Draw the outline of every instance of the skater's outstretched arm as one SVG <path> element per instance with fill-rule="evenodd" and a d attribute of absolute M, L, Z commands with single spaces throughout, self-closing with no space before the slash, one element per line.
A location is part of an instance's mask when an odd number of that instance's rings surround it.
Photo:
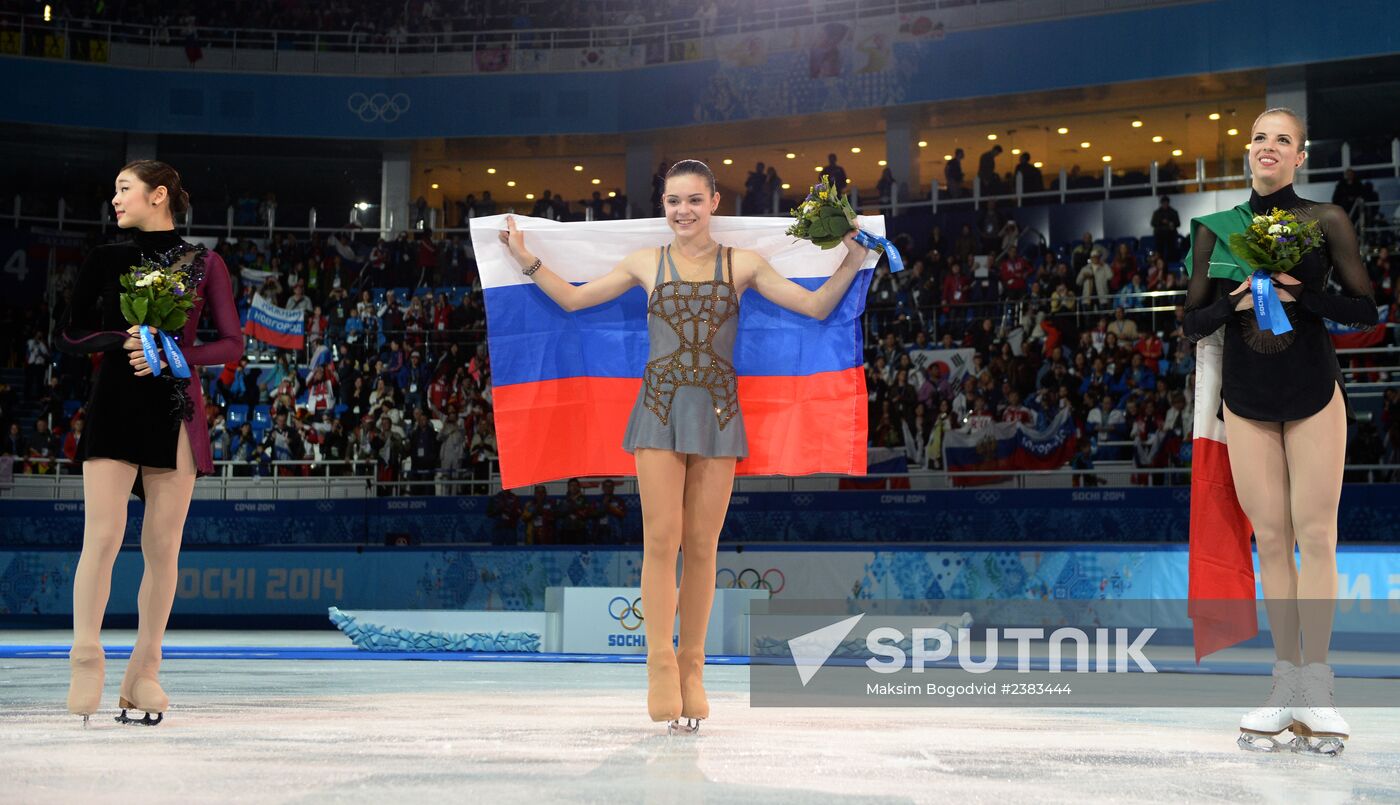
<path fill-rule="evenodd" d="M 754 252 L 744 252 L 736 262 L 736 285 L 741 288 L 752 287 L 767 299 L 784 308 L 810 317 L 819 321 L 824 320 L 837 306 L 868 256 L 869 250 L 855 242 L 856 230 L 852 230 L 843 240 L 848 254 L 836 271 L 816 290 L 810 291 L 780 274 L 765 260 Z"/>
<path fill-rule="evenodd" d="M 605 303 L 620 296 L 632 287 L 644 284 L 638 269 L 646 252 L 637 252 L 629 256 L 607 273 L 581 285 L 576 286 L 559 276 L 541 263 L 530 275 L 536 284 L 564 310 L 572 312 Z M 507 217 L 507 230 L 501 233 L 501 241 L 506 244 L 513 258 L 525 272 L 537 263 L 537 258 L 526 248 L 524 233 L 518 229 L 512 217 Z"/>

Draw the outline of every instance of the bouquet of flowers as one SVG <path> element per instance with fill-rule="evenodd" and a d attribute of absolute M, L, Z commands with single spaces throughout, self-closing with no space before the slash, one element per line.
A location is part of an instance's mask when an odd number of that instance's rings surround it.
<path fill-rule="evenodd" d="M 1321 245 L 1322 235 L 1317 221 L 1300 222 L 1293 213 L 1275 207 L 1268 215 L 1255 215 L 1245 232 L 1231 235 L 1229 242 L 1231 252 L 1257 270 L 1273 272 L 1287 272 L 1296 267 L 1304 255 Z"/>
<path fill-rule="evenodd" d="M 1229 249 L 1234 256 L 1254 268 L 1250 281 L 1256 320 L 1260 329 L 1281 336 L 1293 329 L 1273 284 L 1272 274 L 1289 272 L 1298 265 L 1304 255 L 1321 245 L 1323 237 L 1316 221 L 1300 222 L 1293 213 L 1275 207 L 1268 215 L 1255 215 L 1245 231 L 1232 234 L 1229 239 Z"/>
<path fill-rule="evenodd" d="M 903 269 L 902 257 L 892 243 L 886 239 L 858 229 L 856 213 L 849 201 L 832 184 L 829 176 L 823 175 L 821 181 L 814 185 L 801 205 L 790 212 L 796 221 L 785 231 L 788 235 L 801 239 L 809 240 L 824 250 L 834 248 L 842 242 L 847 233 L 853 230 L 857 231 L 856 241 L 867 248 L 885 253 L 889 259 L 891 272 L 897 272 Z"/>
<path fill-rule="evenodd" d="M 189 378 L 190 370 L 170 332 L 177 331 L 185 325 L 197 299 L 196 295 L 186 287 L 184 275 L 168 268 L 163 268 L 151 261 L 133 267 L 119 279 L 123 292 L 119 294 L 119 304 L 123 317 L 131 324 L 139 326 L 139 336 L 146 359 L 153 375 L 161 375 L 161 362 L 156 342 L 157 336 L 173 375 L 177 377 Z"/>
<path fill-rule="evenodd" d="M 796 220 L 788 229 L 786 233 L 796 238 L 810 240 L 825 251 L 840 244 L 847 233 L 856 227 L 856 214 L 849 201 L 836 189 L 831 187 L 830 176 L 823 175 L 821 181 L 813 186 L 803 203 L 790 212 Z"/>

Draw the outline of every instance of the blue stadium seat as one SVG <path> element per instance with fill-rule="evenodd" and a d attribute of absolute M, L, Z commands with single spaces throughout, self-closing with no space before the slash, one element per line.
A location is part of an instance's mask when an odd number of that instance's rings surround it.
<path fill-rule="evenodd" d="M 410 299 L 410 290 L 406 287 L 397 287 L 390 290 L 392 290 L 397 301 L 402 305 L 407 303 Z"/>
<path fill-rule="evenodd" d="M 342 417 L 349 409 L 349 405 L 342 403 L 335 405 L 333 411 L 333 415 L 337 418 Z"/>
<path fill-rule="evenodd" d="M 252 420 L 255 430 L 260 427 L 265 428 L 272 424 L 270 405 L 262 404 L 254 407 L 252 414 Z"/>
<path fill-rule="evenodd" d="M 228 405 L 226 419 L 227 425 L 231 428 L 238 428 L 248 421 L 248 406 L 245 404 Z"/>
<path fill-rule="evenodd" d="M 63 404 L 63 410 L 66 418 L 72 418 L 82 406 L 82 401 L 78 400 L 66 400 Z"/>
<path fill-rule="evenodd" d="M 1139 239 L 1139 246 L 1143 251 L 1152 252 L 1156 252 L 1156 243 L 1155 236 L 1151 235 L 1144 236 Z"/>
<path fill-rule="evenodd" d="M 374 288 L 371 295 L 373 303 L 376 307 L 384 305 L 387 291 L 383 288 Z"/>

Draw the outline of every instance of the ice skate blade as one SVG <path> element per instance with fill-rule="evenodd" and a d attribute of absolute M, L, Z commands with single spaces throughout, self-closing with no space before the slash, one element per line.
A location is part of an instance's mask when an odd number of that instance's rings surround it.
<path fill-rule="evenodd" d="M 1341 738 L 1333 737 L 1311 738 L 1303 736 L 1297 736 L 1290 743 L 1290 747 L 1295 753 L 1334 758 L 1340 756 L 1346 747 Z"/>
<path fill-rule="evenodd" d="M 140 709 L 138 708 L 133 708 L 129 702 L 123 699 L 121 702 L 122 711 L 114 720 L 118 723 L 126 725 L 143 726 L 155 726 L 160 724 L 163 720 L 163 713 L 156 713 L 153 719 L 151 712 L 145 712 L 140 720 L 128 716 L 128 709 Z"/>
<path fill-rule="evenodd" d="M 686 718 L 683 725 L 680 720 L 672 720 L 667 724 L 667 735 L 693 735 L 699 733 L 701 719 Z"/>
<path fill-rule="evenodd" d="M 1274 736 L 1278 733 L 1272 734 L 1273 735 L 1247 731 L 1242 731 L 1237 740 L 1237 746 L 1243 750 L 1264 753 L 1270 753 L 1286 751 L 1291 748 L 1289 744 L 1280 741 Z"/>

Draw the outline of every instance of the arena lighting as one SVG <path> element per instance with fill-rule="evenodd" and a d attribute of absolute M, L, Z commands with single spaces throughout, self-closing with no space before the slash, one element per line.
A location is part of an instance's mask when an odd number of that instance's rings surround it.
<path fill-rule="evenodd" d="M 366 202 L 360 202 L 355 205 L 360 211 L 364 211 L 369 209 L 371 205 Z"/>
<path fill-rule="evenodd" d="M 1218 121 L 1221 116 L 1219 113 L 1212 113 L 1208 116 L 1210 121 Z"/>
<path fill-rule="evenodd" d="M 994 141 L 997 139 L 998 135 L 994 133 L 989 133 L 986 138 L 990 141 Z"/>
<path fill-rule="evenodd" d="M 610 198 L 614 198 L 618 195 L 616 191 L 609 191 L 608 196 Z"/>
<path fill-rule="evenodd" d="M 1244 149 L 1248 151 L 1252 149 L 1252 143 L 1245 143 L 1244 145 Z"/>
<path fill-rule="evenodd" d="M 1170 153 L 1174 156 L 1182 156 L 1183 152 L 1182 149 L 1175 149 Z"/>
<path fill-rule="evenodd" d="M 784 155 L 788 159 L 794 159 L 796 158 L 796 154 L 792 152 L 789 152 Z"/>
<path fill-rule="evenodd" d="M 1131 124 L 1133 128 L 1140 128 L 1144 125 L 1143 121 L 1139 119 L 1134 119 Z"/>
<path fill-rule="evenodd" d="M 1064 135 L 1069 133 L 1069 129 L 1066 127 L 1061 127 L 1057 129 L 1057 134 Z"/>
<path fill-rule="evenodd" d="M 430 188 L 435 190 L 440 189 L 440 184 L 438 183 L 432 183 Z"/>
<path fill-rule="evenodd" d="M 1160 135 L 1155 135 L 1152 139 L 1152 143 L 1161 143 L 1164 138 Z"/>
<path fill-rule="evenodd" d="M 782 189 L 785 190 L 791 189 L 791 185 L 788 183 L 783 183 L 781 186 Z"/>
<path fill-rule="evenodd" d="M 722 161 L 724 165 L 732 165 L 733 163 L 733 159 L 731 158 L 726 158 L 722 160 Z"/>
<path fill-rule="evenodd" d="M 594 178 L 591 180 L 591 184 L 596 185 L 600 185 L 602 180 L 598 178 Z"/>
<path fill-rule="evenodd" d="M 494 175 L 497 171 L 495 168 L 488 168 L 487 171 L 488 174 L 492 174 Z"/>
<path fill-rule="evenodd" d="M 815 166 L 814 170 L 819 173 L 823 170 L 823 166 Z"/>
<path fill-rule="evenodd" d="M 508 187 L 514 187 L 516 186 L 516 182 L 514 180 L 510 180 L 506 183 Z"/>
<path fill-rule="evenodd" d="M 577 172 L 581 172 L 584 170 L 584 166 L 577 164 L 573 166 L 573 170 Z"/>
<path fill-rule="evenodd" d="M 1237 128 L 1232 128 L 1227 130 L 1227 135 L 1234 136 L 1238 135 L 1239 131 Z"/>
<path fill-rule="evenodd" d="M 1022 152 L 1020 148 L 1014 148 L 1010 151 L 1012 155 L 1018 155 Z"/>
<path fill-rule="evenodd" d="M 1044 163 L 1039 161 L 1033 163 L 1034 167 L 1038 169 L 1042 168 Z"/>
<path fill-rule="evenodd" d="M 851 149 L 851 153 L 853 154 L 857 154 L 861 153 L 861 148 L 859 147 L 852 147 Z"/>
<path fill-rule="evenodd" d="M 877 161 L 877 165 L 883 167 L 887 166 L 887 160 L 882 160 Z"/>
<path fill-rule="evenodd" d="M 528 200 L 532 200 L 535 198 L 535 194 L 531 193 L 527 193 L 525 197 Z"/>
<path fill-rule="evenodd" d="M 1108 163 L 1112 161 L 1112 157 L 1109 155 L 1105 155 L 1101 158 L 1103 162 Z"/>
<path fill-rule="evenodd" d="M 52 8 L 50 4 L 45 4 L 43 12 L 43 20 L 46 22 L 52 22 Z"/>
<path fill-rule="evenodd" d="M 1083 149 L 1087 149 L 1091 147 L 1091 142 L 1087 141 L 1080 142 L 1080 147 Z"/>
<path fill-rule="evenodd" d="M 922 140 L 917 143 L 918 147 L 923 148 L 927 147 L 929 142 Z"/>
<path fill-rule="evenodd" d="M 950 161 L 953 159 L 953 155 L 949 154 L 945 154 L 943 158 L 945 162 L 946 161 Z"/>

